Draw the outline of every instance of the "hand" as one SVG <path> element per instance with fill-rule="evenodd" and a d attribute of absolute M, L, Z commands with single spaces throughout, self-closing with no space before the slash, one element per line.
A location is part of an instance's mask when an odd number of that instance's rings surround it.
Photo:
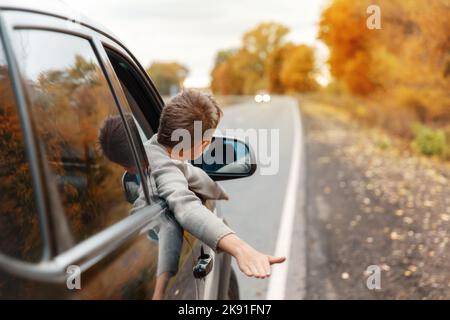
<path fill-rule="evenodd" d="M 236 258 L 239 267 L 241 271 L 250 277 L 254 277 L 263 279 L 271 275 L 271 264 L 283 263 L 286 259 L 285 257 L 275 257 L 264 254 L 256 250 L 233 234 L 229 234 L 220 240 L 218 246 L 224 251 L 232 255 Z"/>
<path fill-rule="evenodd" d="M 235 257 L 237 261 L 239 267 L 241 271 L 250 277 L 254 277 L 263 279 L 271 276 L 271 264 L 282 263 L 287 259 L 284 257 L 275 257 L 261 253 L 250 246 L 247 246 L 247 248 L 243 248 Z"/>

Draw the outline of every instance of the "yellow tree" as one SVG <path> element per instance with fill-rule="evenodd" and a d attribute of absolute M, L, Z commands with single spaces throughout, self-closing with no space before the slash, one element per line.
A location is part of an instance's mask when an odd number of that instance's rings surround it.
<path fill-rule="evenodd" d="M 265 70 L 267 60 L 272 51 L 279 47 L 283 42 L 285 36 L 290 30 L 281 24 L 270 22 L 260 24 L 253 29 L 245 33 L 242 39 L 242 46 L 236 50 L 219 52 L 216 62 L 211 74 L 212 78 L 212 90 L 217 93 L 228 94 L 254 94 L 257 90 L 264 89 L 267 87 Z"/>
<path fill-rule="evenodd" d="M 296 45 L 289 43 L 274 50 L 267 60 L 266 67 L 266 75 L 268 83 L 268 90 L 273 93 L 299 92 L 303 92 L 315 90 L 318 85 L 315 78 L 316 73 L 314 48 L 304 45 Z"/>
<path fill-rule="evenodd" d="M 328 45 L 330 51 L 329 64 L 332 75 L 347 85 L 351 93 L 366 95 L 371 94 L 371 98 L 378 98 L 381 102 L 377 112 L 381 115 L 380 122 L 395 116 L 393 111 L 398 111 L 397 116 L 407 115 L 411 121 L 429 122 L 446 125 L 450 119 L 450 97 L 448 93 L 450 86 L 450 6 L 447 0 L 412 1 L 396 0 L 382 0 L 376 1 L 381 10 L 381 30 L 369 30 L 366 25 L 367 14 L 366 9 L 372 2 L 368 0 L 332 0 L 330 4 L 323 12 L 321 17 L 319 37 Z M 407 122 L 401 130 L 405 133 Z"/>
<path fill-rule="evenodd" d="M 284 38 L 289 32 L 289 28 L 281 24 L 273 22 L 265 22 L 260 24 L 253 29 L 245 33 L 242 40 L 244 57 L 246 57 L 248 77 L 250 82 L 256 84 L 256 88 L 249 88 L 255 90 L 265 88 L 265 68 L 266 62 L 270 54 L 280 46 L 282 45 Z"/>
<path fill-rule="evenodd" d="M 242 74 L 237 68 L 236 57 L 237 53 L 233 50 L 222 50 L 224 51 L 219 51 L 216 57 L 215 64 L 211 74 L 212 78 L 211 85 L 211 90 L 215 93 L 225 95 L 236 95 L 243 94 L 243 84 L 244 80 Z"/>
<path fill-rule="evenodd" d="M 291 51 L 294 46 L 292 43 L 288 43 L 273 50 L 269 56 L 266 63 L 266 70 L 265 70 L 267 82 L 267 89 L 272 93 L 278 93 L 280 94 L 285 92 L 285 89 L 280 77 L 281 72 L 283 65 Z"/>
<path fill-rule="evenodd" d="M 314 48 L 304 45 L 298 45 L 293 47 L 290 53 L 284 62 L 280 73 L 280 77 L 286 92 L 303 92 L 312 91 L 316 89 L 318 85 L 315 78 L 316 73 Z"/>
<path fill-rule="evenodd" d="M 371 58 L 370 53 L 371 48 L 370 44 L 371 31 L 368 30 L 366 24 L 366 10 L 365 1 L 333 0 L 329 6 L 322 12 L 319 29 L 319 38 L 328 46 L 330 51 L 329 62 L 331 74 L 338 79 L 343 81 L 348 87 L 352 93 L 365 95 L 373 91 L 376 85 L 370 77 Z"/>
<path fill-rule="evenodd" d="M 381 1 L 384 25 L 383 32 L 377 33 L 377 41 L 372 54 L 374 65 L 373 76 L 376 81 L 382 83 L 390 98 L 399 106 L 413 112 L 419 121 L 426 122 L 438 122 L 446 124 L 450 118 L 450 97 L 448 93 L 450 86 L 450 40 L 449 36 L 450 24 L 450 8 L 448 1 L 438 0 L 432 0 L 425 2 L 409 2 L 397 0 L 387 1 Z"/>

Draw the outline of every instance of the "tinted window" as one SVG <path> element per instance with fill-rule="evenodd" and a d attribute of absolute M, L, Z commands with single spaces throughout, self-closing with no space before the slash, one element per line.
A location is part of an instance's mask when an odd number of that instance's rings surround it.
<path fill-rule="evenodd" d="M 139 145 L 138 151 L 142 157 L 146 158 L 147 156 L 143 145 L 155 132 L 159 123 L 159 109 L 154 99 L 143 83 L 138 71 L 135 70 L 126 59 L 114 51 L 106 49 L 110 60 L 121 86 L 135 120 L 138 131 L 138 135 L 140 139 L 136 139 L 136 144 Z M 155 193 L 151 185 L 149 185 L 149 193 Z"/>
<path fill-rule="evenodd" d="M 76 241 L 80 241 L 128 216 L 132 206 L 126 199 L 121 182 L 125 170 L 123 166 L 109 160 L 99 142 L 99 133 L 106 120 L 115 117 L 121 120 L 111 92 L 90 41 L 76 36 L 48 31 L 32 30 L 17 30 L 14 35 L 14 42 L 19 63 L 26 80 L 31 106 L 31 111 L 40 144 L 46 152 L 46 156 L 58 188 L 61 201 L 71 229 Z M 131 158 L 131 167 L 137 167 L 125 133 L 123 154 Z"/>
<path fill-rule="evenodd" d="M 152 136 L 158 129 L 160 112 L 156 101 L 146 86 L 138 71 L 133 68 L 127 60 L 117 53 L 109 49 L 106 49 L 111 62 L 127 99 L 129 105 L 139 125 L 140 134 L 141 138 L 144 142 Z"/>
<path fill-rule="evenodd" d="M 39 261 L 42 250 L 42 240 L 40 236 L 39 223 L 34 198 L 29 165 L 27 159 L 23 133 L 21 129 L 20 120 L 17 112 L 15 99 L 8 73 L 8 69 L 3 48 L 0 42 L 0 205 L 0 252 L 27 261 Z M 0 292 L 5 283 L 0 280 Z"/>

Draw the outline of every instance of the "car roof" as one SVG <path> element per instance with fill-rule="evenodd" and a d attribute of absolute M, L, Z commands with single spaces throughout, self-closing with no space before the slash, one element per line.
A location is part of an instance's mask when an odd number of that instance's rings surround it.
<path fill-rule="evenodd" d="M 41 13 L 65 19 L 70 19 L 106 35 L 107 36 L 119 42 L 118 38 L 109 30 L 100 24 L 95 22 L 77 10 L 67 4 L 61 0 L 0 0 L 0 9 L 18 10 L 32 12 Z"/>

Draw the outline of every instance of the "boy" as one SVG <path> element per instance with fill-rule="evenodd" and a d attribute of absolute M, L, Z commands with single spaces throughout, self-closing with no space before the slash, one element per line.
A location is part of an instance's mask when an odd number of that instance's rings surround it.
<path fill-rule="evenodd" d="M 152 299 L 159 300 L 164 297 L 166 287 L 170 277 L 176 274 L 178 270 L 178 264 L 183 241 L 183 230 L 174 219 L 172 213 L 166 212 L 154 219 L 151 228 L 146 228 L 141 232 L 146 232 L 149 239 L 158 243 L 158 260 L 156 274 L 156 281 Z M 108 117 L 104 122 L 99 133 L 99 145 L 102 152 L 109 160 L 118 164 L 130 174 L 139 174 L 133 154 L 127 139 L 127 133 L 121 117 L 118 115 Z M 133 204 L 130 214 L 147 205 L 142 183 L 139 186 L 129 191 L 139 195 Z M 140 139 L 137 127 L 132 115 L 127 112 L 124 117 L 135 139 Z M 151 179 L 146 179 L 150 194 L 153 199 L 156 197 L 155 192 L 152 186 Z M 141 163 L 145 171 L 149 171 L 147 159 L 141 159 Z M 144 155 L 146 150 L 141 150 Z"/>
<path fill-rule="evenodd" d="M 144 144 L 148 158 L 151 175 L 149 183 L 152 189 L 157 190 L 156 194 L 165 200 L 177 223 L 186 230 L 216 251 L 223 251 L 235 257 L 241 271 L 250 277 L 263 278 L 270 276 L 271 264 L 285 262 L 285 257 L 274 257 L 260 253 L 238 237 L 221 219 L 204 206 L 199 196 L 203 199 L 229 199 L 223 189 L 202 170 L 191 165 L 188 161 L 198 158 L 209 145 L 222 115 L 220 108 L 212 97 L 193 90 L 185 90 L 169 101 L 162 111 L 158 133 Z M 127 163 L 121 163 L 109 156 L 115 145 L 114 139 L 105 139 L 108 143 L 102 143 L 102 133 L 108 126 L 108 118 L 100 134 L 100 142 L 107 157 L 123 166 L 129 171 L 134 169 L 127 167 Z M 189 132 L 188 136 L 182 134 L 182 142 L 174 139 L 180 129 Z M 195 133 L 195 125 L 197 121 L 201 121 L 201 138 Z M 145 199 L 142 192 L 137 202 Z M 135 126 L 134 122 L 126 120 L 130 126 Z"/>

